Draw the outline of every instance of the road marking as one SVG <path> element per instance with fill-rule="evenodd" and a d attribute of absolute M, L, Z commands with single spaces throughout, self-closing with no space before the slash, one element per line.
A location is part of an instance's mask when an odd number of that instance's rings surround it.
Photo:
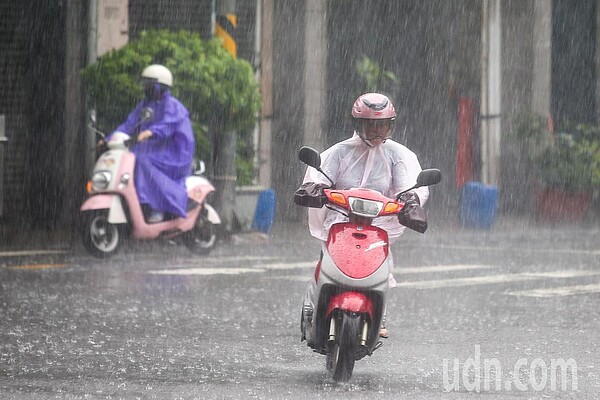
<path fill-rule="evenodd" d="M 65 267 L 65 264 L 29 264 L 27 265 L 10 266 L 9 269 L 13 269 L 32 270 L 38 270 L 56 268 L 61 268 Z"/>
<path fill-rule="evenodd" d="M 313 275 L 287 275 L 283 276 L 277 276 L 269 277 L 266 279 L 271 280 L 276 280 L 295 281 L 300 281 L 308 283 L 311 279 L 315 279 Z"/>
<path fill-rule="evenodd" d="M 158 275 L 227 275 L 238 275 L 244 273 L 259 273 L 266 272 L 266 270 L 257 268 L 184 268 L 180 269 L 169 269 L 150 271 L 147 273 Z"/>
<path fill-rule="evenodd" d="M 464 270 L 483 269 L 490 269 L 495 267 L 485 265 L 440 265 L 436 266 L 426 266 L 418 267 L 398 268 L 394 268 L 394 274 L 425 273 L 437 272 L 456 271 Z"/>
<path fill-rule="evenodd" d="M 177 275 L 214 275 L 225 274 L 230 275 L 246 273 L 266 272 L 268 270 L 308 269 L 315 268 L 317 260 L 305 262 L 293 262 L 269 263 L 253 265 L 247 268 L 191 268 L 169 269 L 149 271 L 150 274 Z M 397 269 L 394 273 L 422 273 L 446 271 L 468 270 L 475 269 L 488 269 L 493 267 L 482 265 L 443 265 L 441 266 L 429 266 L 423 267 L 401 268 Z M 268 257 L 264 257 L 260 259 L 273 259 Z M 299 279 L 295 277 L 292 279 Z M 234 260 L 239 261 L 239 259 Z"/>
<path fill-rule="evenodd" d="M 7 257 L 28 256 L 38 255 L 59 254 L 64 254 L 68 252 L 67 250 L 23 250 L 21 251 L 6 251 L 0 252 L 0 257 Z"/>
<path fill-rule="evenodd" d="M 600 255 L 600 250 L 572 249 L 541 248 L 524 248 L 508 247 L 510 248 L 502 247 L 478 246 L 442 245 L 432 245 L 425 247 L 428 249 L 439 249 L 462 250 L 488 251 L 513 252 L 535 252 L 550 253 L 573 254 Z M 415 249 L 420 246 L 414 246 Z"/>
<path fill-rule="evenodd" d="M 507 292 L 507 294 L 514 296 L 520 296 L 544 298 L 584 294 L 600 293 L 600 284 L 591 284 L 587 285 L 582 285 L 568 286 L 549 288 L 535 289 L 519 291 Z"/>
<path fill-rule="evenodd" d="M 230 275 L 237 275 L 245 273 L 263 273 L 268 271 L 266 270 L 285 270 L 290 269 L 313 268 L 317 265 L 317 261 L 310 262 L 284 263 L 262 264 L 253 265 L 247 268 L 241 268 L 233 267 L 229 268 L 225 267 L 221 268 L 190 268 L 168 269 L 149 271 L 150 274 L 175 275 L 217 275 L 221 274 Z"/>
<path fill-rule="evenodd" d="M 280 257 L 270 256 L 240 256 L 218 257 L 210 257 L 202 258 L 202 262 L 213 263 L 237 262 L 236 263 L 242 262 L 257 261 L 261 261 L 278 260 Z"/>
<path fill-rule="evenodd" d="M 319 261 L 314 261 L 306 262 L 288 263 L 284 263 L 264 264 L 256 267 L 274 270 L 298 269 L 315 268 L 318 262 Z"/>
<path fill-rule="evenodd" d="M 600 271 L 582 270 L 563 270 L 561 271 L 556 271 L 529 273 L 503 274 L 449 279 L 439 280 L 402 282 L 397 284 L 398 288 L 430 289 L 446 287 L 454 287 L 480 285 L 506 283 L 511 282 L 558 278 L 562 279 L 569 278 L 600 275 Z"/>

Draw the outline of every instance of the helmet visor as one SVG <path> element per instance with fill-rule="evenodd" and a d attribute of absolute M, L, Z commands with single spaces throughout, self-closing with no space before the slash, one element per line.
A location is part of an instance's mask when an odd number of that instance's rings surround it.
<path fill-rule="evenodd" d="M 357 130 L 360 135 L 366 140 L 379 140 L 384 141 L 392 137 L 395 119 L 358 119 Z"/>

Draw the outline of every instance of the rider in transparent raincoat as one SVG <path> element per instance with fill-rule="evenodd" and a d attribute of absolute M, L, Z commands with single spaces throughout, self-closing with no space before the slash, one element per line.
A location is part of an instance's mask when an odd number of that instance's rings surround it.
<path fill-rule="evenodd" d="M 332 146 L 321 154 L 323 172 L 333 180 L 335 189 L 365 188 L 375 190 L 390 198 L 395 198 L 397 194 L 413 186 L 422 169 L 415 153 L 391 139 L 396 116 L 395 108 L 388 97 L 377 93 L 367 93 L 359 97 L 353 105 L 352 114 L 355 124 L 353 136 Z M 322 208 L 308 208 L 308 221 L 311 235 L 326 242 L 330 227 L 334 224 L 347 221 L 346 216 L 322 206 Z M 401 224 L 403 215 L 377 218 L 372 224 L 387 231 L 391 245 L 403 232 L 406 227 Z M 317 191 L 331 186 L 330 182 L 319 172 L 313 168 L 308 167 L 300 190 Z M 428 199 L 429 193 L 428 187 L 422 187 L 402 195 L 401 199 L 410 207 L 422 207 Z M 390 256 L 389 271 L 389 279 L 390 287 L 394 287 L 396 282 L 392 274 L 394 262 Z M 387 337 L 387 330 L 382 326 L 382 336 Z M 313 278 L 312 285 L 316 285 Z"/>

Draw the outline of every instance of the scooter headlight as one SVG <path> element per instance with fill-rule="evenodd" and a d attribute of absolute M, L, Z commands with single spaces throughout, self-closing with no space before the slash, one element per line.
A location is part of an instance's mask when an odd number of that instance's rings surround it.
<path fill-rule="evenodd" d="M 107 171 L 97 171 L 92 177 L 92 190 L 94 191 L 98 191 L 103 190 L 107 188 L 111 180 L 112 176 L 111 172 Z"/>
<path fill-rule="evenodd" d="M 361 199 L 362 198 L 349 197 L 349 202 L 351 211 L 355 214 L 360 216 L 369 217 L 374 217 L 378 216 L 381 211 L 383 207 L 383 202 Z"/>

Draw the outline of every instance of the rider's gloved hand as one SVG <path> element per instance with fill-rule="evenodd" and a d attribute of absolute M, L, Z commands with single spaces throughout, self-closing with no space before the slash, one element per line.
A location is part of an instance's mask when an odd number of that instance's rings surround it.
<path fill-rule="evenodd" d="M 408 192 L 400 195 L 399 200 L 404 201 L 404 206 L 398 215 L 399 223 L 407 227 L 420 233 L 424 233 L 427 229 L 427 217 L 425 211 L 420 205 L 420 201 L 417 195 L 413 192 Z"/>
<path fill-rule="evenodd" d="M 306 207 L 320 208 L 327 202 L 327 198 L 324 193 L 323 190 L 330 187 L 328 185 L 320 183 L 306 182 L 301 185 L 296 191 L 294 195 L 294 200 L 295 204 Z"/>
<path fill-rule="evenodd" d="M 404 203 L 405 203 L 405 207 L 410 204 L 415 204 L 420 205 L 420 200 L 418 196 L 417 196 L 415 192 L 409 191 L 411 192 L 404 193 L 400 195 L 398 199 Z"/>

